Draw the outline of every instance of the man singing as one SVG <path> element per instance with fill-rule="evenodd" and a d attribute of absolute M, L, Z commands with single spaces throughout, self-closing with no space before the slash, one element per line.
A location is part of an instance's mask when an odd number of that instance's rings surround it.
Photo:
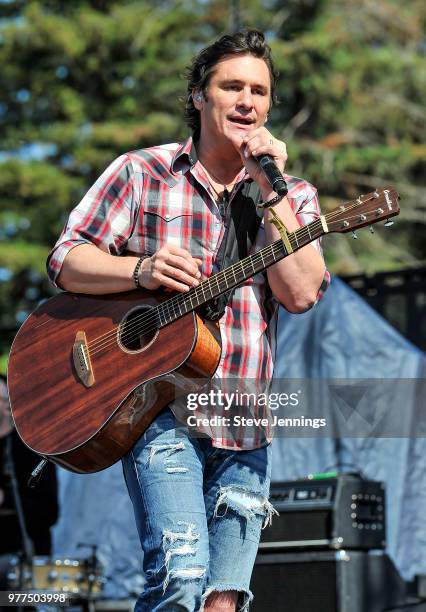
<path fill-rule="evenodd" d="M 269 49 L 262 33 L 254 30 L 224 36 L 195 56 L 189 71 L 185 115 L 192 134 L 184 143 L 161 145 L 124 154 L 112 162 L 71 214 L 63 233 L 51 254 L 48 262 L 50 278 L 59 286 L 71 292 L 105 294 L 140 288 L 187 291 L 220 268 L 228 234 L 237 209 L 247 223 L 249 208 L 241 210 L 250 199 L 264 212 L 249 219 L 256 231 L 251 231 L 250 254 L 281 237 L 268 220 L 267 210 L 272 206 L 290 232 L 320 216 L 316 189 L 302 179 L 285 175 L 289 190 L 286 198 L 276 196 L 255 157 L 268 154 L 283 173 L 287 156 L 286 145 L 265 128 L 268 112 L 275 100 L 276 74 Z M 136 605 L 136 611 L 247 611 L 252 597 L 249 586 L 263 522 L 269 521 L 273 509 L 268 500 L 270 473 L 270 440 L 230 436 L 225 427 L 208 437 L 195 437 L 181 431 L 171 405 L 162 411 L 123 460 L 125 477 L 133 505 L 144 556 L 145 588 Z M 294 313 L 307 311 L 318 299 L 329 281 L 318 242 L 310 244 L 243 283 L 228 296 L 219 322 L 222 339 L 222 355 L 216 375 L 224 379 L 236 378 L 269 381 L 273 371 L 277 303 Z"/>

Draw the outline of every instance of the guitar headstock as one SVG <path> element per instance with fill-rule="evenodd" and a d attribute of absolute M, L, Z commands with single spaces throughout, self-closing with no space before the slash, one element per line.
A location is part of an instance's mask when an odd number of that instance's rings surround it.
<path fill-rule="evenodd" d="M 343 233 L 347 232 L 388 219 L 399 214 L 400 210 L 399 203 L 399 196 L 395 188 L 391 186 L 385 186 L 374 191 L 366 195 L 362 195 L 357 199 L 341 205 L 329 213 L 324 216 L 328 227 L 328 232 L 339 232 Z"/>

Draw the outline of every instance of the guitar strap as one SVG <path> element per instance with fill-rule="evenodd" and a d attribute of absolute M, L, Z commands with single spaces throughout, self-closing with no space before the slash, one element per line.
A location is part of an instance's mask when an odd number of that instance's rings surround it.
<path fill-rule="evenodd" d="M 216 256 L 216 263 L 219 267 L 219 271 L 225 269 L 244 258 L 247 257 L 254 242 L 263 217 L 263 211 L 256 206 L 261 200 L 260 188 L 254 181 L 243 183 L 243 187 L 237 192 L 232 202 L 231 211 L 227 226 Z M 204 307 L 203 316 L 209 320 L 216 321 L 222 317 L 233 292 L 231 290 L 208 302 Z"/>

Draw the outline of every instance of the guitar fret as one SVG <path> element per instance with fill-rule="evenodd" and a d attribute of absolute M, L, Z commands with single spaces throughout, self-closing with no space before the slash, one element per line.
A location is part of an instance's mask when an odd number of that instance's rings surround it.
<path fill-rule="evenodd" d="M 156 309 L 160 326 L 163 325 L 165 325 L 167 322 L 163 305 L 159 305 Z M 163 320 L 162 322 L 162 318 L 163 316 Z"/>
<path fill-rule="evenodd" d="M 161 325 L 165 324 L 165 320 L 164 323 L 162 322 L 161 317 L 163 310 L 163 308 L 159 307 L 158 309 L 157 307 L 157 311 L 159 318 L 160 322 L 160 326 Z"/>
<path fill-rule="evenodd" d="M 242 260 L 215 274 L 209 279 L 202 282 L 200 286 L 184 296 L 177 296 L 171 300 L 169 313 L 165 312 L 166 303 L 164 303 L 160 312 L 160 326 L 172 321 L 230 289 L 239 285 L 248 278 L 280 260 L 289 254 L 282 240 L 278 240 Z M 321 228 L 313 223 L 310 228 L 306 225 L 291 233 L 287 234 L 292 249 L 296 250 L 308 242 L 312 240 L 315 234 L 321 235 Z"/>
<path fill-rule="evenodd" d="M 176 316 L 176 312 L 174 306 L 172 307 L 168 307 L 166 315 L 166 323 L 168 318 L 168 322 L 170 322 L 174 320 Z"/>

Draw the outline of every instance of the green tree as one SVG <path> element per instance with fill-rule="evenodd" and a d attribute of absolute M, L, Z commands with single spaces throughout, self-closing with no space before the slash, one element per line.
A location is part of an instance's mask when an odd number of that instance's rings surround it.
<path fill-rule="evenodd" d="M 0 108 L 0 128 L 2 135 L 2 150 L 0 162 L 0 287 L 1 325 L 12 327 L 35 307 L 40 298 L 51 293 L 44 271 L 44 262 L 62 227 L 69 211 L 79 200 L 95 178 L 119 152 L 183 137 L 185 131 L 176 100 L 183 94 L 181 76 L 195 48 L 204 42 L 211 32 L 200 32 L 198 3 L 93 1 L 84 2 L 34 1 L 0 4 L 0 16 L 6 17 L 0 24 L 0 89 L 3 93 Z M 0 352 L 7 350 L 10 338 L 5 336 Z"/>
<path fill-rule="evenodd" d="M 45 278 L 44 261 L 69 212 L 97 176 L 113 158 L 124 151 L 184 138 L 188 131 L 182 119 L 183 73 L 193 53 L 231 27 L 228 0 L 72 0 L 19 0 L 0 3 L 0 130 L 2 137 L 0 156 L 0 325 L 12 328 L 51 291 Z M 281 0 L 240 0 L 241 25 L 266 30 L 281 74 L 279 89 L 280 104 L 271 112 L 270 129 L 287 142 L 289 151 L 288 172 L 307 178 L 318 186 L 324 209 L 388 183 L 396 184 L 402 197 L 402 214 L 392 234 L 380 229 L 373 237 L 361 231 L 358 242 L 332 235 L 324 243 L 328 265 L 335 273 L 385 270 L 419 263 L 425 224 L 422 170 L 425 154 L 422 102 L 425 98 L 424 3 L 418 0 L 403 4 L 394 0 Z M 11 336 L 1 338 L 0 354 L 8 351 Z"/>

